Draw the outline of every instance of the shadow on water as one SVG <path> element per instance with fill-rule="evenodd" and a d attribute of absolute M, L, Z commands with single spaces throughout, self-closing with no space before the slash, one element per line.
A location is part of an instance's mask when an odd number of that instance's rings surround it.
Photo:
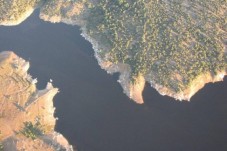
<path fill-rule="evenodd" d="M 79 28 L 70 26 L 63 24 L 52 24 L 38 20 L 38 12 L 36 12 L 31 17 L 19 26 L 11 27 L 0 27 L 0 46 L 1 50 L 13 50 L 19 55 L 27 60 L 30 60 L 31 66 L 30 72 L 33 77 L 38 78 L 39 82 L 38 87 L 43 89 L 49 79 L 53 79 L 54 85 L 60 89 L 60 93 L 55 97 L 56 115 L 59 119 L 56 126 L 56 130 L 60 132 L 74 145 L 81 151 L 185 151 L 225 151 L 227 148 L 227 79 L 223 82 L 213 84 L 209 84 L 195 95 L 190 102 L 183 102 L 175 101 L 171 98 L 159 95 L 156 91 L 147 84 L 143 94 L 145 99 L 145 104 L 141 105 L 137 105 L 131 101 L 122 93 L 122 89 L 116 81 L 119 74 L 109 75 L 98 66 L 97 62 L 93 56 L 93 52 L 90 44 L 81 37 Z"/>

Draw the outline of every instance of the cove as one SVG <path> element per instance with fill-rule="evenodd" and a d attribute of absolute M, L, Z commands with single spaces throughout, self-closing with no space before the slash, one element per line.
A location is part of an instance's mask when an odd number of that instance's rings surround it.
<path fill-rule="evenodd" d="M 136 104 L 128 99 L 117 82 L 117 74 L 111 76 L 99 67 L 93 55 L 93 51 L 90 43 L 84 40 L 78 27 L 62 24 L 53 24 L 40 20 L 37 11 L 24 22 L 18 26 L 10 27 L 6 27 L 0 26 L 0 51 L 11 50 L 31 63 L 30 74 L 39 80 L 38 85 L 39 89 L 44 88 L 46 83 L 49 79 L 53 79 L 53 84 L 60 89 L 60 93 L 55 97 L 56 115 L 59 119 L 57 123 L 56 130 L 62 133 L 69 141 L 73 145 L 80 151 L 175 151 L 199 151 L 203 150 L 212 151 L 216 150 L 223 151 L 227 149 L 226 141 L 227 137 L 227 78 L 223 82 L 219 82 L 214 84 L 208 84 L 194 96 L 192 97 L 191 102 L 178 102 L 168 97 L 160 95 L 147 84 L 143 96 L 146 104 L 140 105 Z"/>

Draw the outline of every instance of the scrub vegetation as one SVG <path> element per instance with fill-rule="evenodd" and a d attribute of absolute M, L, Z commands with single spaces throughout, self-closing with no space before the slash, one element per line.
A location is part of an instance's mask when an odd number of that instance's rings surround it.
<path fill-rule="evenodd" d="M 227 38 L 227 4 L 226 0 L 197 0 L 193 1 L 177 0 L 118 0 L 114 1 L 100 0 L 91 7 L 89 15 L 86 16 L 87 26 L 87 34 L 100 43 L 107 49 L 99 50 L 99 55 L 103 60 L 107 60 L 115 64 L 121 63 L 125 63 L 130 65 L 132 71 L 131 76 L 132 83 L 139 74 L 146 76 L 150 80 L 175 92 L 181 91 L 188 87 L 195 78 L 201 74 L 209 72 L 214 75 L 219 72 L 227 69 L 227 57 L 224 51 L 224 43 Z"/>
<path fill-rule="evenodd" d="M 34 6 L 42 1 L 41 12 L 40 18 L 54 22 L 63 22 L 71 24 L 77 24 L 81 26 L 86 37 L 91 41 L 97 44 L 97 50 L 95 50 L 99 61 L 103 62 L 107 62 L 113 65 L 126 64 L 130 65 L 130 83 L 135 84 L 136 80 L 139 76 L 143 77 L 153 85 L 164 87 L 174 93 L 182 92 L 190 87 L 195 80 L 201 75 L 209 74 L 214 77 L 227 70 L 227 54 L 226 50 L 227 38 L 227 0 L 130 0 L 45 0 L 32 0 L 28 1 L 24 0 L 0 0 L 0 14 L 7 14 L 5 15 L 0 15 L 0 23 L 5 17 L 16 18 L 25 11 L 27 7 Z"/>
<path fill-rule="evenodd" d="M 27 11 L 29 9 L 35 8 L 43 0 L 0 0 L 0 24 L 1 22 L 10 21 L 14 21 L 20 19 Z"/>
<path fill-rule="evenodd" d="M 27 120 L 25 123 L 24 121 L 24 126 L 22 130 L 21 129 L 19 133 L 24 135 L 25 137 L 30 138 L 33 140 L 37 139 L 38 137 L 44 134 L 44 133 L 41 123 L 38 121 L 36 121 L 33 125 L 33 123 L 29 121 L 29 123 Z"/>
<path fill-rule="evenodd" d="M 0 151 L 3 151 L 3 145 L 0 141 Z"/>

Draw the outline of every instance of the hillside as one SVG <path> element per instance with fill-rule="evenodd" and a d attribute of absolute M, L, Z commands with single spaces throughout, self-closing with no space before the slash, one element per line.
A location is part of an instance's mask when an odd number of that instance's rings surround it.
<path fill-rule="evenodd" d="M 58 89 L 53 87 L 51 83 L 48 83 L 46 89 L 42 90 L 37 90 L 36 85 L 37 80 L 32 78 L 27 72 L 29 67 L 29 63 L 24 60 L 13 53 L 14 52 L 6 51 L 0 53 L 0 124 L 0 150 L 9 151 L 50 151 L 61 150 L 72 151 L 72 147 L 68 143 L 66 139 L 60 134 L 54 131 L 55 124 L 56 120 L 54 117 L 54 113 L 53 98 L 57 93 Z"/>

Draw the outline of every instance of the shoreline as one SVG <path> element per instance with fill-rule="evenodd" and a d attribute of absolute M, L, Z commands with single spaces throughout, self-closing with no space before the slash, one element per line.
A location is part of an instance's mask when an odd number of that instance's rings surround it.
<path fill-rule="evenodd" d="M 171 97 L 177 100 L 182 101 L 190 101 L 191 97 L 192 97 L 207 84 L 209 83 L 213 83 L 223 81 L 227 74 L 224 70 L 223 72 L 221 72 L 215 76 L 213 76 L 209 73 L 205 74 L 203 74 L 199 76 L 195 79 L 193 81 L 187 89 L 178 93 L 173 93 L 175 92 L 170 91 L 164 87 L 161 86 L 157 84 L 153 84 L 150 86 L 157 90 L 160 94 L 164 96 L 166 95 Z M 150 81 L 149 83 L 151 83 Z"/>
<path fill-rule="evenodd" d="M 128 64 L 112 64 L 111 62 L 107 62 L 103 61 L 102 60 L 98 55 L 98 51 L 99 47 L 97 42 L 86 34 L 86 29 L 83 27 L 81 27 L 82 31 L 82 36 L 88 41 L 92 44 L 92 47 L 95 53 L 95 57 L 98 61 L 99 66 L 103 69 L 110 74 L 117 73 L 121 74 L 118 81 L 122 87 L 124 92 L 129 98 L 133 100 L 137 103 L 139 104 L 143 104 L 144 103 L 142 95 L 145 86 L 145 82 L 148 82 L 152 88 L 156 89 L 159 93 L 159 94 L 164 96 L 165 95 L 169 96 L 177 100 L 181 101 L 185 100 L 186 101 L 190 101 L 191 97 L 194 95 L 208 83 L 213 83 L 221 81 L 223 81 L 224 77 L 227 76 L 227 72 L 223 71 L 218 73 L 217 75 L 213 76 L 209 73 L 200 75 L 195 79 L 193 81 L 190 85 L 186 90 L 179 93 L 175 93 L 160 85 L 154 83 L 146 78 L 146 74 L 145 76 L 140 75 L 137 79 L 137 81 L 135 85 L 130 84 L 129 79 L 130 74 L 131 70 Z"/>
<path fill-rule="evenodd" d="M 41 150 L 46 149 L 49 151 L 63 149 L 67 151 L 73 151 L 72 147 L 64 137 L 59 133 L 54 130 L 56 123 L 57 118 L 54 117 L 55 108 L 53 102 L 54 96 L 59 92 L 58 89 L 53 87 L 52 83 L 47 83 L 46 89 L 40 90 L 36 89 L 36 84 L 37 80 L 32 78 L 32 76 L 27 73 L 30 66 L 28 62 L 21 58 L 11 51 L 4 51 L 0 53 L 0 81 L 3 87 L 0 92 L 0 104 L 2 104 L 2 108 L 0 110 L 0 123 L 5 123 L 2 125 L 0 125 L 1 134 L 0 138 L 0 142 L 3 144 L 4 150 L 8 150 L 12 151 L 17 150 L 33 150 L 37 148 Z M 35 141 L 26 135 L 20 132 L 23 130 L 26 122 L 36 123 L 38 121 L 41 125 L 42 133 L 36 136 Z"/>
<path fill-rule="evenodd" d="M 142 94 L 145 86 L 145 83 L 148 82 L 152 88 L 156 89 L 159 93 L 159 94 L 164 96 L 165 95 L 169 96 L 175 99 L 176 100 L 183 101 L 190 101 L 191 97 L 194 95 L 208 83 L 212 83 L 216 82 L 223 81 L 224 77 L 227 76 L 227 72 L 223 71 L 214 76 L 213 76 L 209 73 L 203 74 L 199 76 L 195 79 L 193 81 L 187 89 L 179 93 L 175 93 L 170 90 L 169 89 L 162 86 L 154 83 L 147 78 L 146 79 L 147 75 L 141 76 L 143 75 L 139 75 L 139 77 L 135 80 L 137 81 L 134 85 L 130 83 L 129 79 L 131 71 L 131 70 L 128 64 L 121 64 L 123 63 L 114 64 L 108 61 L 103 61 L 101 57 L 98 55 L 99 47 L 100 47 L 97 41 L 90 37 L 86 32 L 86 28 L 81 25 L 76 24 L 76 23 L 72 24 L 69 22 L 65 22 L 64 20 L 64 23 L 75 26 L 79 26 L 82 32 L 81 35 L 86 40 L 92 44 L 92 48 L 94 51 L 94 55 L 96 59 L 98 62 L 99 66 L 109 74 L 118 73 L 120 74 L 119 78 L 117 82 L 122 86 L 123 90 L 124 93 L 131 99 L 135 102 L 139 104 L 143 104 L 144 103 Z"/>
<path fill-rule="evenodd" d="M 108 61 L 108 59 L 99 56 L 99 48 L 107 49 L 107 48 L 91 37 L 87 34 L 86 23 L 83 19 L 84 14 L 88 13 L 86 9 L 83 9 L 83 12 L 78 14 L 77 16 L 72 16 L 68 18 L 61 16 L 56 15 L 50 16 L 42 12 L 42 7 L 39 7 L 40 11 L 39 18 L 45 21 L 48 21 L 52 23 L 59 23 L 61 22 L 70 25 L 75 26 L 79 26 L 82 32 L 81 35 L 86 40 L 92 44 L 92 48 L 94 51 L 94 55 L 100 67 L 110 74 L 117 73 L 121 73 L 118 81 L 122 87 L 124 92 L 128 97 L 136 102 L 136 103 L 140 104 L 144 103 L 142 95 L 146 80 L 154 89 L 155 89 L 162 95 L 167 95 L 181 101 L 185 100 L 189 101 L 192 96 L 205 86 L 206 83 L 221 81 L 227 73 L 223 71 L 219 73 L 213 77 L 210 73 L 206 73 L 201 75 L 194 79 L 192 83 L 182 91 L 178 93 L 176 93 L 161 85 L 154 83 L 149 78 L 149 74 L 143 75 L 139 75 L 135 80 L 137 81 L 133 84 L 131 83 L 130 78 L 131 70 L 129 65 L 121 63 L 115 64 Z M 35 8 L 31 8 L 27 13 L 21 17 L 21 19 L 13 23 L 7 24 L 10 25 L 20 23 L 26 19 L 27 17 L 31 15 Z M 227 50 L 226 46 L 224 50 Z"/>
<path fill-rule="evenodd" d="M 13 20 L 8 21 L 0 22 L 0 25 L 7 26 L 15 26 L 20 24 L 24 21 L 33 13 L 36 8 L 31 7 L 23 14 L 25 15 L 21 15 L 21 17 L 19 19 L 15 20 L 11 21 Z"/>

